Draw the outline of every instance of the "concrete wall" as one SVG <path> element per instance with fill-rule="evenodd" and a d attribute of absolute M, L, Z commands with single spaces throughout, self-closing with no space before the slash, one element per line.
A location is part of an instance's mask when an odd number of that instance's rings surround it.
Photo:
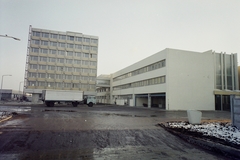
<path fill-rule="evenodd" d="M 213 55 L 211 51 L 202 53 L 169 49 L 168 51 L 168 55 L 166 63 L 167 67 L 167 81 L 166 104 L 166 110 L 185 110 L 189 109 L 206 110 L 214 110 L 215 108 L 213 90 L 214 92 L 214 60 Z"/>
<path fill-rule="evenodd" d="M 36 103 L 39 102 L 39 94 L 37 93 L 33 93 L 32 96 L 32 103 Z"/>

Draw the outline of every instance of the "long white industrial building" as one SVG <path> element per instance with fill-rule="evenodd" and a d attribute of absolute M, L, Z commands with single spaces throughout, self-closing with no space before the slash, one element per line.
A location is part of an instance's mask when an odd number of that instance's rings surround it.
<path fill-rule="evenodd" d="M 153 107 L 159 107 L 168 110 L 185 110 L 189 109 L 206 110 L 230 110 L 230 95 L 232 94 L 239 95 L 237 60 L 237 54 L 217 53 L 211 50 L 204 52 L 194 52 L 167 48 L 134 64 L 112 74 L 105 80 L 111 83 L 108 85 L 103 85 L 103 80 L 100 75 L 97 80 L 101 79 L 101 84 L 97 83 L 97 98 L 99 103 L 109 103 L 123 105 Z"/>

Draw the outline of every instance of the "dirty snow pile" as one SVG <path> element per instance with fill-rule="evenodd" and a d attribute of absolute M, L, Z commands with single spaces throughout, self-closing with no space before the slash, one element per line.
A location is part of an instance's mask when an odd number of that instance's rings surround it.
<path fill-rule="evenodd" d="M 4 111 L 0 111 L 0 120 L 3 119 L 4 119 L 11 115 L 9 112 Z"/>
<path fill-rule="evenodd" d="M 169 122 L 168 124 L 170 128 L 183 128 L 190 131 L 195 132 L 199 132 L 207 136 L 212 136 L 235 144 L 240 145 L 240 129 L 237 128 L 230 125 L 232 124 L 228 123 L 205 123 L 198 125 L 188 124 L 190 123 L 184 122 L 172 122 L 174 123 Z"/>

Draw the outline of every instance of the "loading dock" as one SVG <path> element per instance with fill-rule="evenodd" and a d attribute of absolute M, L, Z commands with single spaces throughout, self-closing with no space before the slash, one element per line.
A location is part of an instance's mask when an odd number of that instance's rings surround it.
<path fill-rule="evenodd" d="M 166 94 L 164 93 L 153 93 L 151 94 L 136 94 L 135 97 L 135 106 L 142 106 L 150 108 L 153 107 L 157 108 L 166 109 Z"/>

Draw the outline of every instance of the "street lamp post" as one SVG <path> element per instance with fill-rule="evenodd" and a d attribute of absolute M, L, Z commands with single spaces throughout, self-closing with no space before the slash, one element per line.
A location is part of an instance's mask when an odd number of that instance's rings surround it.
<path fill-rule="evenodd" d="M 13 76 L 11 75 L 2 75 L 1 85 L 1 89 L 0 100 L 1 102 L 2 96 L 2 91 L 3 81 L 3 77 L 6 76 Z"/>
<path fill-rule="evenodd" d="M 0 37 L 13 38 L 15 40 L 21 41 L 20 40 L 19 38 L 18 38 L 6 35 L 0 35 Z"/>
<path fill-rule="evenodd" d="M 23 84 L 23 82 L 22 80 L 19 84 L 19 101 L 20 99 L 20 88 L 22 82 Z"/>

